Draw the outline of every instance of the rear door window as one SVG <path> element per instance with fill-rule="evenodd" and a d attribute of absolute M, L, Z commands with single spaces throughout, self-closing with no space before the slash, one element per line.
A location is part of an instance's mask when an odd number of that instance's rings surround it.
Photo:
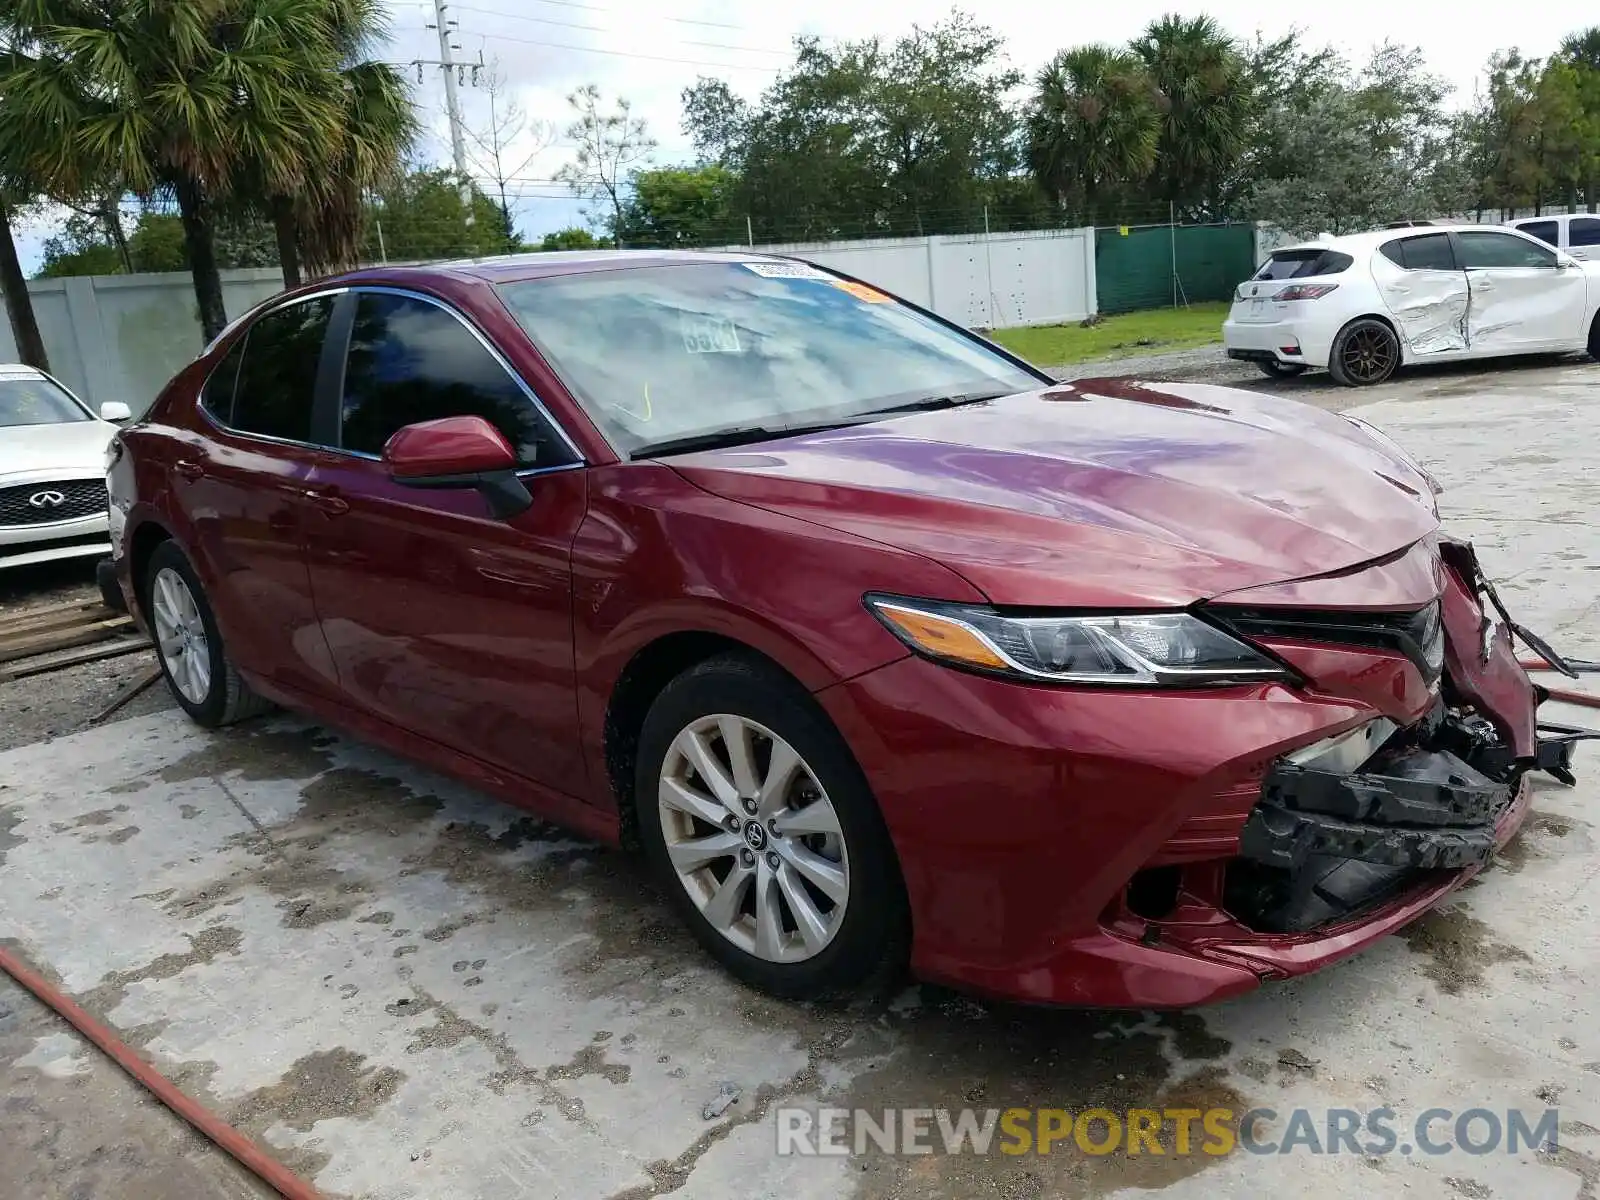
<path fill-rule="evenodd" d="M 1253 278 L 1257 280 L 1280 280 L 1342 273 L 1354 261 L 1350 256 L 1330 249 L 1311 248 L 1274 252 Z"/>
<path fill-rule="evenodd" d="M 1385 243 L 1381 248 L 1381 253 L 1397 265 L 1409 270 L 1459 270 L 1448 235 L 1441 233 L 1402 238 Z"/>
<path fill-rule="evenodd" d="M 255 321 L 247 335 L 236 382 L 229 426 L 242 432 L 305 443 L 312 442 L 312 413 L 316 381 L 333 298 L 326 296 L 284 306 Z"/>
<path fill-rule="evenodd" d="M 572 460 L 530 397 L 489 349 L 451 312 L 422 298 L 368 291 L 359 295 L 348 351 L 341 408 L 343 449 L 377 457 L 392 434 L 409 424 L 452 416 L 477 415 L 493 424 L 511 444 L 521 467 L 561 465 Z"/>
<path fill-rule="evenodd" d="M 1600 246 L 1600 218 L 1584 217 L 1571 220 L 1568 229 L 1569 247 L 1583 247 Z"/>

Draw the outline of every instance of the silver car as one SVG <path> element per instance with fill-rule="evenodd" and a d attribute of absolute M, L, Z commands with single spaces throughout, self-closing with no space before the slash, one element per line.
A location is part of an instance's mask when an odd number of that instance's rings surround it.
<path fill-rule="evenodd" d="M 129 418 L 129 407 L 116 401 L 102 405 L 98 415 L 52 377 L 27 365 L 0 363 L 0 570 L 72 557 L 110 554 L 105 463 L 106 446 L 118 431 L 114 422 Z"/>

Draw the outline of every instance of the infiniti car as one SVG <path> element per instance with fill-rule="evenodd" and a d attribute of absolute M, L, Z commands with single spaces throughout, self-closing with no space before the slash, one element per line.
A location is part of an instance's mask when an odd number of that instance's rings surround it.
<path fill-rule="evenodd" d="M 110 550 L 104 459 L 107 446 L 117 432 L 115 422 L 130 416 L 125 404 L 108 401 L 97 415 L 50 375 L 22 364 L 0 364 L 0 569 L 84 556 L 106 557 Z"/>
<path fill-rule="evenodd" d="M 1432 479 L 1404 451 L 1361 422 L 1274 398 L 1210 386 L 1085 380 L 1063 385 L 981 338 L 861 281 L 774 256 L 642 251 L 555 254 L 346 274 L 274 298 L 235 322 L 114 443 L 110 473 L 121 590 L 154 639 L 177 703 L 211 727 L 281 704 L 439 769 L 600 841 L 639 848 L 702 946 L 742 980 L 786 997 L 842 993 L 898 968 L 976 991 L 1053 1004 L 1178 1006 L 1215 1000 L 1334 961 L 1408 922 L 1477 872 L 1526 817 L 1530 768 L 1564 769 L 1569 746 L 1540 734 L 1533 691 L 1471 548 L 1440 531 Z"/>

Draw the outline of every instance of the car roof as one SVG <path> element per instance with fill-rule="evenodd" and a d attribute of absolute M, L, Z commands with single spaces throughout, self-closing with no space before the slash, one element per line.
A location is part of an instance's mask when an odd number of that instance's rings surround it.
<path fill-rule="evenodd" d="M 1331 236 L 1307 242 L 1274 247 L 1271 254 L 1323 249 L 1332 249 L 1353 254 L 1373 250 L 1393 240 L 1446 232 L 1506 232 L 1508 226 L 1464 222 L 1377 229 L 1353 234 Z"/>
<path fill-rule="evenodd" d="M 29 365 L 20 363 L 0 363 L 0 379 L 44 379 L 49 378 L 45 373 Z"/>
<path fill-rule="evenodd" d="M 706 264 L 731 264 L 756 261 L 783 261 L 783 256 L 750 251 L 714 251 L 650 249 L 595 250 L 536 252 L 412 265 L 385 266 L 353 272 L 340 278 L 351 282 L 365 277 L 430 276 L 448 274 L 499 284 L 544 277 L 654 266 Z"/>

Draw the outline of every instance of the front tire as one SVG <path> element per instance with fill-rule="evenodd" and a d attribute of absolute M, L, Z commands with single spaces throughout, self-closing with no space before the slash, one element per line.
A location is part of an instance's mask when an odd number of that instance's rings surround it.
<path fill-rule="evenodd" d="M 1336 383 L 1348 387 L 1371 386 L 1386 381 L 1399 366 L 1401 355 L 1400 344 L 1393 330 L 1382 321 L 1372 318 L 1361 318 L 1346 325 L 1335 338 L 1330 354 L 1329 371 Z"/>
<path fill-rule="evenodd" d="M 267 711 L 272 706 L 248 688 L 228 658 L 215 616 L 196 572 L 182 550 L 170 540 L 158 546 L 149 559 L 144 587 L 144 603 L 161 668 L 174 699 L 194 721 L 208 728 L 220 727 Z"/>
<path fill-rule="evenodd" d="M 1591 358 L 1600 361 L 1600 313 L 1597 313 L 1591 325 L 1587 341 L 1587 352 Z"/>
<path fill-rule="evenodd" d="M 876 977 L 897 976 L 904 968 L 909 930 L 905 894 L 894 852 L 875 801 L 849 749 L 809 695 L 777 670 L 742 655 L 725 655 L 695 666 L 668 685 L 653 703 L 641 731 L 635 789 L 641 841 L 662 887 L 703 947 L 741 981 L 782 998 L 820 999 L 856 991 Z"/>
<path fill-rule="evenodd" d="M 1284 379 L 1302 375 L 1308 368 L 1305 364 L 1291 363 L 1286 363 L 1275 359 L 1259 361 L 1257 365 L 1268 377 Z"/>

